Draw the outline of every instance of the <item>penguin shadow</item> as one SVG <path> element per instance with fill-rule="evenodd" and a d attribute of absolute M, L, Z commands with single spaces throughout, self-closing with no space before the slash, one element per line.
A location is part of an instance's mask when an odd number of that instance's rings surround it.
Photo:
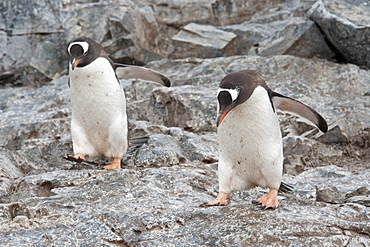
<path fill-rule="evenodd" d="M 88 169 L 101 170 L 105 170 L 104 167 L 105 165 L 109 164 L 110 161 L 108 159 L 100 160 L 97 159 L 93 160 L 88 160 L 82 159 L 79 157 L 77 158 L 72 155 L 67 154 L 69 155 L 63 156 L 62 157 L 62 158 L 73 163 L 69 170 L 81 170 Z M 150 136 L 149 135 L 145 135 L 145 136 L 134 137 L 129 139 L 129 146 L 127 152 L 125 156 L 122 160 L 126 160 L 130 159 L 141 146 L 148 142 Z M 121 162 L 121 163 L 121 166 L 125 163 Z"/>

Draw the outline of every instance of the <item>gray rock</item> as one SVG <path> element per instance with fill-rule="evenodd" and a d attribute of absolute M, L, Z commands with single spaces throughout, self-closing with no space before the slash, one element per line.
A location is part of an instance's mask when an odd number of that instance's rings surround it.
<path fill-rule="evenodd" d="M 333 187 L 328 186 L 330 187 L 321 187 L 317 188 L 317 201 L 320 202 L 335 203 L 340 204 L 345 202 L 345 195 L 341 194 L 337 187 Z"/>
<path fill-rule="evenodd" d="M 61 42 L 64 46 L 64 37 L 62 24 L 56 10 L 60 8 L 59 4 L 52 4 L 49 2 L 11 1 L 5 0 L 0 6 L 1 14 L 1 18 L 3 25 L 2 30 L 6 31 L 1 35 L 3 42 L 2 64 L 0 66 L 0 71 L 13 71 L 20 68 L 31 66 L 48 77 L 48 81 L 54 76 L 56 72 L 62 72 L 65 68 L 65 64 L 60 62 L 66 58 L 60 47 Z M 27 79 L 22 79 L 22 84 L 28 84 Z M 35 74 L 31 72 L 27 74 Z"/>
<path fill-rule="evenodd" d="M 140 148 L 136 154 L 135 163 L 136 166 L 155 167 L 168 166 L 177 165 L 186 161 L 186 160 L 180 146 L 178 144 L 171 136 L 160 134 L 151 135 L 149 141 Z"/>
<path fill-rule="evenodd" d="M 244 54 L 266 56 L 287 54 L 288 55 L 310 58 L 314 56 L 329 59 L 333 58 L 334 54 L 327 45 L 320 31 L 313 21 L 307 20 L 306 13 L 312 5 L 314 1 L 306 1 L 304 2 L 292 0 L 274 6 L 261 11 L 256 12 L 250 20 L 240 24 L 219 27 L 220 29 L 237 34 L 236 43 L 236 54 Z"/>
<path fill-rule="evenodd" d="M 10 213 L 10 205 L 2 205 L 2 212 L 11 216 L 3 217 L 0 233 L 4 243 L 20 244 L 23 239 L 27 239 L 29 244 L 46 245 L 51 241 L 56 245 L 63 245 L 67 243 L 78 245 L 83 241 L 92 245 L 103 245 L 112 246 L 118 242 L 129 246 L 144 245 L 169 245 L 173 246 L 210 245 L 218 246 L 243 244 L 247 241 L 254 244 L 273 238 L 275 245 L 298 244 L 306 245 L 314 242 L 331 244 L 338 243 L 343 244 L 347 242 L 369 244 L 368 238 L 364 238 L 369 231 L 368 216 L 369 208 L 358 204 L 346 204 L 342 207 L 331 205 L 316 204 L 301 205 L 289 199 L 283 200 L 281 208 L 273 212 L 259 210 L 249 202 L 251 198 L 261 193 L 257 190 L 232 195 L 230 206 L 226 207 L 204 208 L 197 207 L 201 202 L 213 198 L 203 192 L 204 187 L 209 187 L 208 183 L 213 183 L 210 170 L 204 167 L 200 168 L 185 164 L 180 166 L 136 170 L 126 169 L 115 171 L 64 171 L 48 173 L 38 177 L 31 176 L 25 179 L 41 189 L 43 184 L 54 181 L 59 181 L 54 188 L 50 187 L 49 196 L 24 198 L 21 203 L 11 206 L 19 209 Z M 275 224 L 279 227 L 270 230 L 271 224 Z M 258 235 L 261 231 L 264 235 Z M 351 232 L 350 236 L 345 232 Z"/>
<path fill-rule="evenodd" d="M 329 126 L 329 128 L 328 132 L 324 134 L 320 134 L 316 135 L 316 138 L 320 141 L 326 143 L 339 143 L 348 142 L 355 137 L 355 135 L 359 133 L 355 130 L 357 129 L 361 129 L 362 128 L 361 123 L 358 119 L 354 118 L 350 113 L 346 113 L 346 114 L 340 117 Z"/>
<path fill-rule="evenodd" d="M 370 64 L 369 63 L 370 45 L 369 40 L 370 20 L 369 16 L 370 8 L 367 1 L 363 0 L 347 1 L 343 0 L 339 1 L 325 0 L 318 0 L 309 12 L 310 18 L 316 22 L 324 33 L 326 37 L 337 50 L 338 56 L 345 61 L 369 68 Z"/>
<path fill-rule="evenodd" d="M 64 71 L 68 66 L 68 59 L 65 51 L 59 48 L 65 46 L 65 42 L 60 40 L 60 35 L 49 35 L 48 39 L 45 41 L 40 40 L 36 47 L 35 53 L 30 62 L 30 66 L 36 69 L 44 75 L 49 78 L 53 78 L 54 76 L 58 75 Z"/>
<path fill-rule="evenodd" d="M 158 88 L 153 91 L 148 111 L 148 119 L 154 123 L 161 124 L 168 126 L 179 127 L 189 130 L 198 131 L 206 131 L 215 130 L 216 108 L 216 96 L 215 98 L 216 87 L 210 88 L 203 88 L 200 90 L 196 87 L 186 85 L 172 88 Z"/>
<path fill-rule="evenodd" d="M 296 181 L 308 180 L 311 188 L 314 188 L 314 195 L 311 195 L 311 198 L 316 198 L 315 201 L 339 204 L 347 202 L 354 202 L 357 196 L 364 196 L 362 199 L 370 194 L 369 190 L 370 188 L 370 184 L 365 178 L 369 176 L 369 172 L 367 171 L 359 176 L 358 175 L 354 175 L 346 170 L 335 166 L 327 166 L 310 169 L 295 177 L 293 181 L 290 181 L 293 186 Z M 367 200 L 357 200 L 356 202 L 366 206 Z"/>
<path fill-rule="evenodd" d="M 354 203 L 363 205 L 367 207 L 370 207 L 370 197 L 369 195 L 365 196 L 363 195 L 361 196 L 354 196 L 347 199 L 346 202 Z"/>
<path fill-rule="evenodd" d="M 313 56 L 324 58 L 330 60 L 334 55 L 327 45 L 320 31 L 314 22 L 306 19 L 295 17 L 296 18 L 291 18 L 285 21 L 277 21 L 273 23 L 269 23 L 269 26 L 279 27 L 279 28 L 283 27 L 282 31 L 278 29 L 271 36 L 258 42 L 254 52 L 258 55 L 262 56 L 283 55 L 291 55 L 299 57 L 310 58 L 315 57 Z M 253 51 L 249 51 L 251 54 Z"/>
<path fill-rule="evenodd" d="M 179 33 L 175 35 L 171 38 L 173 42 L 174 50 L 170 58 L 178 58 L 191 57 L 208 58 L 225 56 L 236 55 L 235 41 L 233 41 L 236 36 L 235 34 L 230 32 L 226 32 L 209 25 L 201 25 L 194 23 L 190 23 L 184 27 Z"/>
<path fill-rule="evenodd" d="M 271 6 L 282 1 L 277 0 L 258 2 L 251 2 L 247 0 L 236 0 L 206 1 L 182 0 L 178 1 L 170 0 L 156 0 L 153 6 L 154 11 L 156 14 L 156 18 L 159 23 L 167 23 L 168 25 L 175 26 L 185 25 L 191 22 L 194 22 L 203 24 L 222 25 L 226 25 L 243 22 L 250 19 L 252 15 L 258 11 Z"/>
<path fill-rule="evenodd" d="M 275 4 L 270 7 L 265 8 L 255 13 L 250 20 L 253 23 L 272 23 L 272 22 L 285 20 L 294 17 L 307 17 L 307 12 L 317 0 L 299 1 L 301 0 L 288 0 L 280 3 Z"/>

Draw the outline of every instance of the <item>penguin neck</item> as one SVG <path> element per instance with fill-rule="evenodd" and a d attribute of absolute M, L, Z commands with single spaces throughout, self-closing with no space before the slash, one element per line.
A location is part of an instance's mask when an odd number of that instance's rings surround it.
<path fill-rule="evenodd" d="M 74 81 L 75 82 L 84 82 L 83 84 L 87 83 L 89 87 L 94 86 L 100 87 L 101 86 L 107 86 L 101 83 L 104 81 L 111 82 L 117 84 L 117 79 L 113 68 L 108 60 L 102 57 L 97 57 L 94 61 L 87 65 L 83 67 L 76 67 L 73 71 L 70 66 L 69 74 L 70 74 L 72 85 Z M 76 86 L 78 85 L 73 85 Z"/>

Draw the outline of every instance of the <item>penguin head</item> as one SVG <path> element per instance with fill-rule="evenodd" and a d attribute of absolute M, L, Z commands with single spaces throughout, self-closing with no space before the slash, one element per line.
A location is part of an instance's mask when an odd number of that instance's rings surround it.
<path fill-rule="evenodd" d="M 76 39 L 69 43 L 68 48 L 68 53 L 70 56 L 70 62 L 72 70 L 73 70 L 77 67 L 83 67 L 89 64 L 99 57 L 107 57 L 107 55 L 103 48 L 96 42 L 89 38 L 85 37 L 80 37 Z"/>
<path fill-rule="evenodd" d="M 258 85 L 262 86 L 268 90 L 267 86 L 262 76 L 258 72 L 251 70 L 242 70 L 237 72 L 231 73 L 224 77 L 221 82 L 219 86 L 217 98 L 218 100 L 218 108 L 217 127 L 221 124 L 223 120 L 232 109 L 245 102 L 252 94 L 254 90 Z"/>

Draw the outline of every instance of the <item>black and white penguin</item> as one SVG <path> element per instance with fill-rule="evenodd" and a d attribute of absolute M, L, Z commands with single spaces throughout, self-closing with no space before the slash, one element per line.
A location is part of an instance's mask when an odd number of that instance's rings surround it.
<path fill-rule="evenodd" d="M 328 127 L 326 122 L 322 116 L 310 107 L 296 100 L 275 92 L 268 88 L 262 76 L 258 72 L 251 70 L 243 70 L 226 75 L 219 85 L 218 94 L 218 108 L 217 129 L 219 145 L 219 160 L 218 164 L 219 188 L 219 194 L 215 200 L 201 206 L 223 206 L 228 204 L 227 199 L 229 194 L 233 191 L 250 189 L 256 187 L 269 188 L 269 192 L 258 199 L 258 203 L 264 208 L 275 209 L 278 205 L 277 193 L 280 186 L 287 188 L 282 182 L 283 162 L 283 144 L 276 108 L 296 114 L 310 121 L 322 131 L 326 132 Z"/>
<path fill-rule="evenodd" d="M 70 96 L 72 108 L 72 115 L 71 130 L 74 156 L 66 156 L 65 158 L 71 160 L 82 161 L 86 160 L 86 155 L 90 157 L 106 157 L 114 160 L 109 165 L 105 165 L 104 169 L 120 168 L 121 164 L 121 160 L 127 152 L 128 144 L 128 124 L 126 110 L 126 101 L 124 92 L 118 79 L 140 79 L 160 84 L 169 87 L 170 83 L 169 79 L 163 75 L 155 71 L 141 67 L 118 64 L 114 63 L 108 56 L 101 45 L 89 38 L 85 37 L 80 37 L 69 43 L 67 51 L 70 56 L 69 67 L 69 76 Z"/>

